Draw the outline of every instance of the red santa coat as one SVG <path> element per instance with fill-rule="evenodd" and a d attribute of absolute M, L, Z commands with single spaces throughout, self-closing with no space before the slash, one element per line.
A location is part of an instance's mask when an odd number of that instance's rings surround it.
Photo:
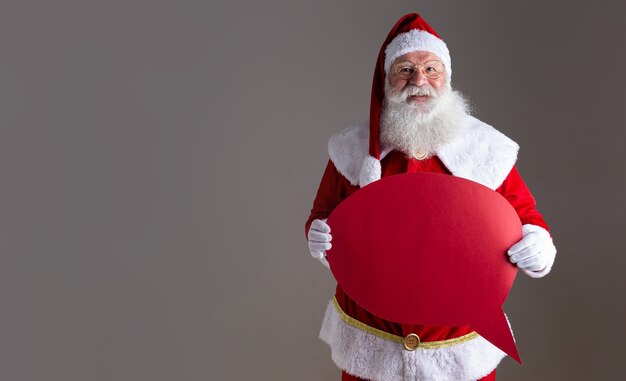
<path fill-rule="evenodd" d="M 333 359 L 337 366 L 349 373 L 364 378 L 384 381 L 417 380 L 476 380 L 492 372 L 505 354 L 477 334 L 468 326 L 456 327 L 400 324 L 379 318 L 359 306 L 338 285 L 335 296 L 328 305 L 319 337 L 330 345 Z M 380 177 L 403 173 L 428 172 L 444 173 L 469 179 L 489 187 L 504 196 L 516 210 L 525 229 L 549 229 L 537 209 L 535 200 L 515 167 L 518 148 L 517 144 L 490 126 L 468 115 L 465 128 L 459 136 L 439 149 L 435 155 L 423 160 L 408 158 L 401 152 L 382 148 L 380 164 Z M 313 219 L 325 219 L 344 199 L 379 175 L 367 172 L 378 171 L 368 161 L 369 127 L 368 122 L 350 127 L 334 135 L 329 142 L 329 160 L 305 227 L 307 234 Z M 412 333 L 417 334 L 421 341 L 416 351 L 408 351 L 403 344 L 403 338 Z"/>

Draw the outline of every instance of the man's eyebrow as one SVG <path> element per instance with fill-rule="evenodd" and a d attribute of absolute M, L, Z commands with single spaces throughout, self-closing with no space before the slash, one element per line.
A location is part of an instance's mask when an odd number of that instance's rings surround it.
<path fill-rule="evenodd" d="M 415 63 L 412 63 L 414 62 L 407 60 L 403 60 L 405 61 L 398 62 L 394 64 L 394 66 L 404 64 L 410 64 L 415 65 Z"/>
<path fill-rule="evenodd" d="M 403 64 L 419 65 L 409 60 L 405 60 L 393 64 L 393 66 L 395 66 Z M 442 64 L 444 63 L 437 59 L 430 59 L 420 64 L 424 64 L 430 62 L 438 62 Z"/>

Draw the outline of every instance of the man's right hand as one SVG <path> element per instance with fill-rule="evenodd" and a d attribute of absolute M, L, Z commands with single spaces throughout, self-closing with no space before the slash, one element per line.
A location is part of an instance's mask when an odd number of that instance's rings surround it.
<path fill-rule="evenodd" d="M 330 234 L 330 226 L 326 223 L 326 219 L 321 220 L 316 218 L 311 224 L 308 234 L 308 245 L 312 257 L 318 259 L 325 267 L 329 268 L 325 253 L 327 250 L 331 249 L 332 245 L 330 242 L 332 238 Z"/>

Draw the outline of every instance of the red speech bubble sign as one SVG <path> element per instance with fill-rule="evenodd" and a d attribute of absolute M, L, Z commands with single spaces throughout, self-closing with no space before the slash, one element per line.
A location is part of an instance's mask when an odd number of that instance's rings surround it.
<path fill-rule="evenodd" d="M 386 177 L 359 190 L 342 202 L 327 219 L 333 236 L 332 247 L 327 253 L 331 269 L 339 284 L 350 297 L 368 311 L 382 318 L 399 323 L 457 326 L 468 325 L 490 342 L 521 363 L 520 358 L 505 316 L 502 307 L 516 276 L 517 268 L 508 261 L 507 250 L 522 238 L 521 222 L 516 212 L 504 197 L 484 186 L 469 180 L 438 173 L 413 173 Z"/>

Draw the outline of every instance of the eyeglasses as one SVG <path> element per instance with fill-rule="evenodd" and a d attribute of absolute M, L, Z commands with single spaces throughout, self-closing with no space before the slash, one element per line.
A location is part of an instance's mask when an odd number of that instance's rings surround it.
<path fill-rule="evenodd" d="M 396 74 L 400 79 L 404 80 L 408 80 L 414 77 L 418 72 L 418 68 L 426 78 L 431 79 L 437 79 L 444 73 L 445 67 L 443 63 L 439 61 L 434 60 L 432 61 L 428 61 L 422 64 L 418 64 L 416 65 L 410 62 L 402 62 L 397 64 L 392 68 L 392 72 Z"/>

